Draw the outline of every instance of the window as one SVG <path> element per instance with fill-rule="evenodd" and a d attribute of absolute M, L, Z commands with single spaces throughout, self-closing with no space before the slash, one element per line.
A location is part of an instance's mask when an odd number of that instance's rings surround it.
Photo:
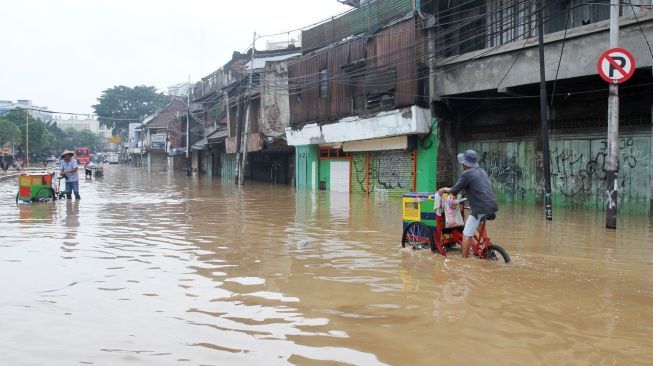
<path fill-rule="evenodd" d="M 346 159 L 351 158 L 351 153 L 342 151 L 344 150 L 340 147 L 336 148 L 337 147 L 319 147 L 319 155 L 320 159 Z"/>
<path fill-rule="evenodd" d="M 325 99 L 323 98 L 327 98 L 328 94 L 328 74 L 326 69 L 322 69 L 319 74 L 320 80 L 319 93 L 319 97 Z"/>
<path fill-rule="evenodd" d="M 392 109 L 395 104 L 395 97 L 397 73 L 395 68 L 387 68 L 383 69 L 371 71 L 366 77 L 365 85 L 367 110 Z"/>

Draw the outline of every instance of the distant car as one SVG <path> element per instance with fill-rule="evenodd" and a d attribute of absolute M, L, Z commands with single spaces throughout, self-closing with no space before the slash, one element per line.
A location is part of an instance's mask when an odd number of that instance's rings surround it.
<path fill-rule="evenodd" d="M 53 155 L 51 155 L 47 157 L 46 160 L 48 163 L 57 161 L 56 157 Z"/>

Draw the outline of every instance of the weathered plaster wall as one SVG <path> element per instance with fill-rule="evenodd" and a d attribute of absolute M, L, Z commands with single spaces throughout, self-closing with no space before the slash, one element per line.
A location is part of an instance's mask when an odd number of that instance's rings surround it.
<path fill-rule="evenodd" d="M 290 115 L 290 111 L 288 95 L 288 77 L 287 62 L 268 62 L 266 66 L 265 72 L 262 76 L 263 79 L 261 97 L 262 102 L 261 117 L 258 130 L 266 136 L 275 137 L 280 137 L 285 135 L 285 130 L 289 125 Z"/>
<path fill-rule="evenodd" d="M 387 112 L 381 112 L 373 116 L 355 117 L 345 118 L 336 123 L 324 125 L 313 124 L 303 126 L 300 130 L 286 129 L 287 143 L 292 146 L 327 143 L 341 143 L 347 141 L 365 140 L 412 134 L 420 134 L 429 133 L 431 121 L 430 110 L 415 106 Z"/>

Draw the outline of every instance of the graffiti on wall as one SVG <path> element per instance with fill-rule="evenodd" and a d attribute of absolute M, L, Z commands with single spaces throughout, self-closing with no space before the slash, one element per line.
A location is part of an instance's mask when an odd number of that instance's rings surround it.
<path fill-rule="evenodd" d="M 608 147 L 606 139 L 588 139 L 586 140 L 574 140 L 574 144 L 558 141 L 552 145 L 551 154 L 551 178 L 553 191 L 560 194 L 567 205 L 576 206 L 586 205 L 591 202 L 594 206 L 603 206 L 605 196 L 607 180 Z M 623 199 L 639 198 L 638 189 L 634 184 L 639 168 L 648 169 L 640 165 L 648 162 L 648 147 L 642 148 L 642 142 L 638 143 L 632 137 L 620 138 L 619 145 L 618 178 L 618 198 Z"/>
<path fill-rule="evenodd" d="M 354 170 L 353 178 L 354 191 L 374 193 L 382 195 L 390 194 L 394 191 L 401 193 L 411 191 L 413 183 L 413 161 L 412 153 L 407 151 L 400 150 L 396 151 L 391 151 L 373 152 L 369 153 L 369 167 L 364 154 L 356 154 L 352 159 L 352 163 Z M 367 180 L 369 176 L 369 185 Z"/>
<path fill-rule="evenodd" d="M 487 173 L 496 189 L 510 195 L 514 198 L 524 199 L 526 194 L 526 189 L 523 182 L 524 174 L 524 169 L 518 165 L 517 156 L 509 155 L 500 151 L 483 152 L 479 164 Z"/>
<path fill-rule="evenodd" d="M 607 152 L 607 143 L 605 138 L 571 138 L 550 140 L 550 157 L 551 181 L 554 203 L 558 206 L 603 208 L 606 204 Z M 479 153 L 481 166 L 486 170 L 492 181 L 494 190 L 500 200 L 510 201 L 521 200 L 528 202 L 541 197 L 544 185 L 543 172 L 543 156 L 535 147 L 535 140 L 499 142 L 489 141 L 462 144 L 461 149 L 474 149 Z M 650 162 L 651 140 L 649 136 L 623 136 L 619 142 L 618 191 L 619 200 L 625 204 L 619 208 L 632 212 L 646 212 L 649 206 L 650 194 Z"/>

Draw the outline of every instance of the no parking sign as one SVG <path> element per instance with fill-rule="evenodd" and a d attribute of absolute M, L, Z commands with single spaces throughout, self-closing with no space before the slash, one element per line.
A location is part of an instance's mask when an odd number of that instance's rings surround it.
<path fill-rule="evenodd" d="M 601 77 L 607 82 L 617 84 L 622 83 L 631 78 L 635 70 L 635 60 L 632 54 L 627 50 L 620 48 L 612 48 L 603 53 L 599 58 L 598 63 L 598 70 Z"/>

